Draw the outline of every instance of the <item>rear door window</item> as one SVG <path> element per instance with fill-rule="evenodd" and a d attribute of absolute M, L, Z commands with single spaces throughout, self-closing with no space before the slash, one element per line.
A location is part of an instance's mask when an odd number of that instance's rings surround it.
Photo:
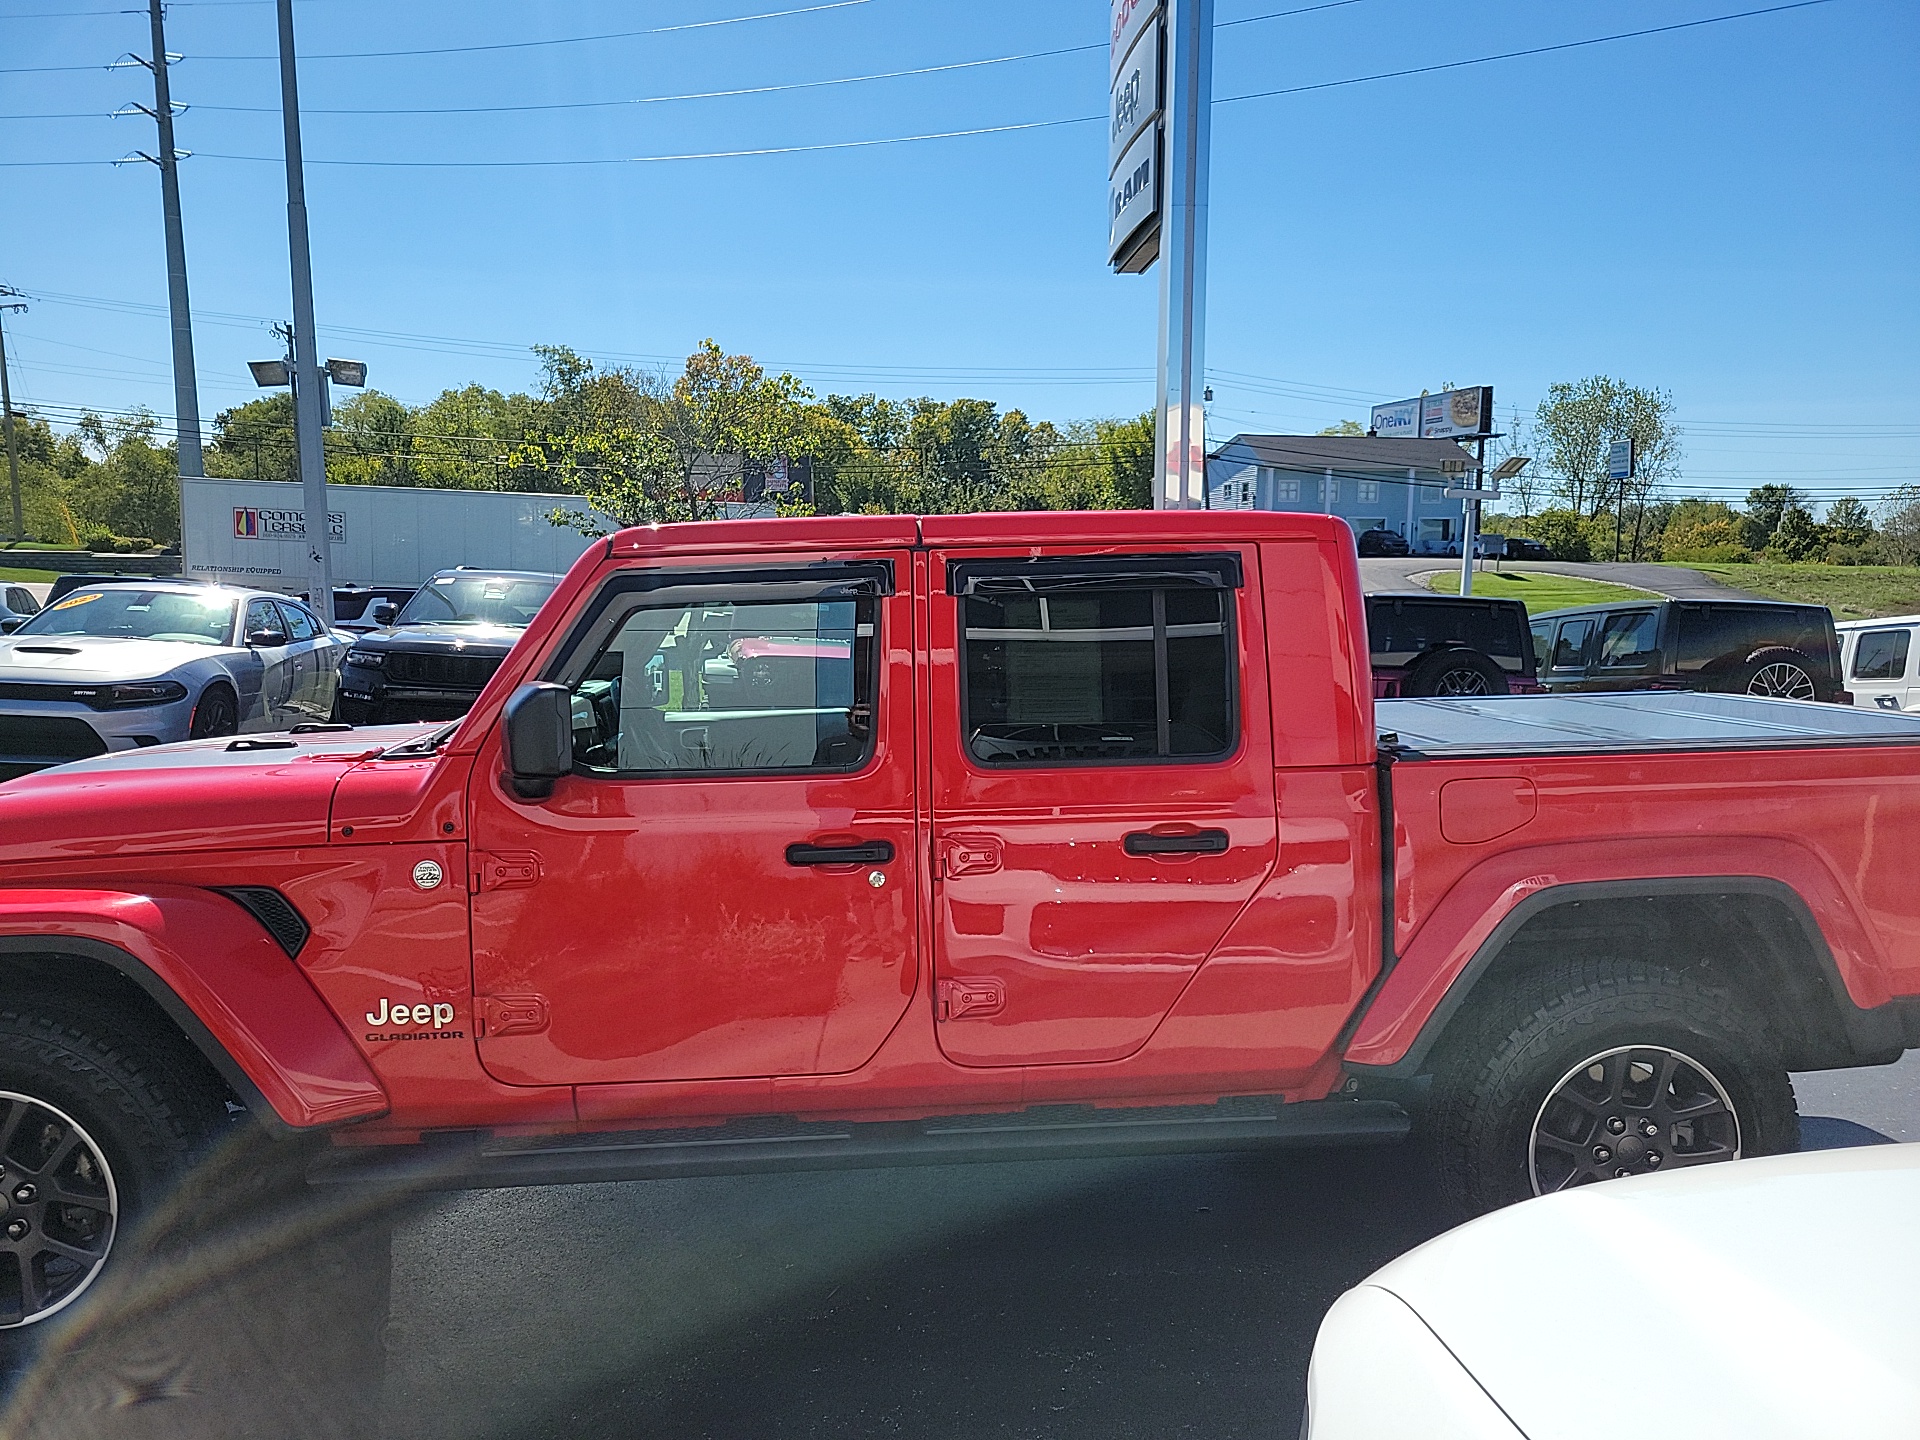
<path fill-rule="evenodd" d="M 1863 680 L 1898 680 L 1906 676 L 1912 633 L 1907 628 L 1864 631 L 1858 636 L 1851 669 L 1851 678 Z"/>
<path fill-rule="evenodd" d="M 1588 643 L 1596 624 L 1594 617 L 1580 617 L 1560 622 L 1550 657 L 1550 668 L 1557 671 L 1585 669 Z"/>
<path fill-rule="evenodd" d="M 1815 607 L 1776 605 L 1704 605 L 1683 603 L 1675 606 L 1676 671 L 1690 674 L 1710 667 L 1723 668 L 1744 662 L 1754 651 L 1771 646 L 1796 649 L 1816 661 L 1835 665 L 1830 614 Z"/>

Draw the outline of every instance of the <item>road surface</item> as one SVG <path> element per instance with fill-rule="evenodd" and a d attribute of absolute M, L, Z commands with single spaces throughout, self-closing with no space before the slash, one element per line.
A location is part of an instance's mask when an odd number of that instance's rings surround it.
<path fill-rule="evenodd" d="M 1504 572 L 1559 574 L 1630 586 L 1678 599 L 1727 599 L 1756 598 L 1695 570 L 1658 564 L 1500 561 L 1497 568 Z M 1430 556 L 1407 557 L 1369 557 L 1360 559 L 1363 588 L 1367 593 L 1428 588 L 1422 577 L 1438 572 L 1458 573 L 1460 561 Z M 1493 573 L 1495 562 L 1483 562 L 1483 570 Z"/>
<path fill-rule="evenodd" d="M 280 1209 L 249 1202 L 228 1243 L 180 1255 L 137 1294 L 118 1296 L 125 1318 L 100 1325 L 17 1381 L 12 1414 L 0 1405 L 0 1432 L 16 1440 L 290 1436 L 432 1440 L 436 1437 L 911 1437 L 915 1440 L 1293 1437 L 1298 1431 L 1308 1354 L 1320 1317 L 1342 1290 L 1441 1227 L 1413 1150 L 1401 1147 L 1240 1157 L 1018 1163 L 849 1173 L 605 1184 L 400 1199 L 334 1190 L 306 1193 Z M 1810 1146 L 1920 1139 L 1920 1051 L 1893 1067 L 1796 1078 Z"/>

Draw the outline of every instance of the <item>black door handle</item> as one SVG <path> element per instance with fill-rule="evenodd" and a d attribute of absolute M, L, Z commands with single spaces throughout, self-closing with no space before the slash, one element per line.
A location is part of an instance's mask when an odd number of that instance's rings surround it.
<path fill-rule="evenodd" d="M 896 852 L 890 841 L 866 841 L 843 845 L 822 845 L 794 844 L 787 847 L 785 854 L 787 863 L 797 866 L 820 865 L 869 865 L 890 863 Z"/>
<path fill-rule="evenodd" d="M 1228 833 L 1217 828 L 1182 834 L 1159 834 L 1151 832 L 1132 832 L 1125 835 L 1123 844 L 1126 854 L 1138 856 L 1173 854 L 1217 854 L 1227 852 L 1230 844 Z"/>

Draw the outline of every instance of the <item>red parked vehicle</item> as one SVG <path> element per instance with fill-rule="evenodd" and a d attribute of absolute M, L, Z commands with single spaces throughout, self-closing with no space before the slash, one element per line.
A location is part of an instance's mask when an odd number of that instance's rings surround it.
<path fill-rule="evenodd" d="M 579 560 L 464 719 L 441 726 L 225 738 L 101 757 L 0 786 L 0 1326 L 45 1320 L 85 1293 L 123 1229 L 224 1124 L 230 1099 L 269 1132 L 331 1131 L 319 1179 L 401 1174 L 466 1185 L 1393 1139 L 1422 1124 L 1453 1196 L 1476 1208 L 1592 1180 L 1795 1148 L 1791 1070 L 1885 1063 L 1920 1041 L 1920 903 L 1908 872 L 1920 845 L 1920 721 L 1895 713 L 1703 694 L 1374 701 L 1356 562 L 1342 522 L 1298 513 L 830 517 L 667 526 L 615 534 Z"/>

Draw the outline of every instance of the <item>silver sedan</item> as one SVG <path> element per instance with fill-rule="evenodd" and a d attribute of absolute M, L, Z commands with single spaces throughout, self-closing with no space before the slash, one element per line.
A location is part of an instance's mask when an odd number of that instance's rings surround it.
<path fill-rule="evenodd" d="M 187 581 L 160 580 L 84 587 L 45 608 L 0 642 L 0 780 L 77 758 L 193 738 L 288 728 L 302 722 L 325 722 L 332 708 L 340 661 L 352 638 L 333 631 L 302 603 L 276 594 Z"/>

